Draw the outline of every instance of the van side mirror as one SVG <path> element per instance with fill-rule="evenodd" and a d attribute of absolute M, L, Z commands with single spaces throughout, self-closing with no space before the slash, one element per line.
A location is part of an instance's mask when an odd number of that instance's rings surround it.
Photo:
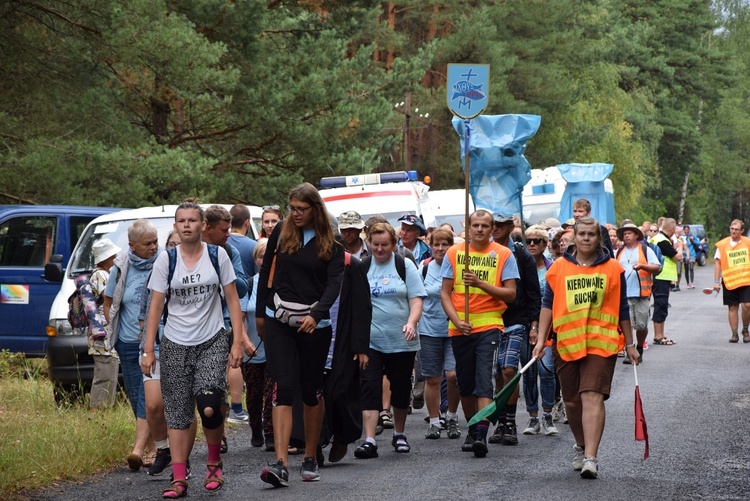
<path fill-rule="evenodd" d="M 50 282 L 55 282 L 62 283 L 64 275 L 62 266 L 63 256 L 60 254 L 54 254 L 50 256 L 50 261 L 45 265 L 44 269 L 44 273 L 42 276 L 43 279 Z"/>

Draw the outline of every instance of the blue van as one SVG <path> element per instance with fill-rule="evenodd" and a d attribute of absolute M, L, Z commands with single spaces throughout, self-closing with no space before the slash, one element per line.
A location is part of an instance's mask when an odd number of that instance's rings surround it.
<path fill-rule="evenodd" d="M 118 209 L 96 207 L 33 205 L 0 205 L 0 320 L 0 348 L 23 353 L 29 356 L 44 356 L 46 350 L 48 317 L 50 309 L 60 288 L 60 282 L 45 275 L 45 265 L 56 262 L 61 266 L 67 263 L 80 236 L 88 224 L 98 216 Z"/>

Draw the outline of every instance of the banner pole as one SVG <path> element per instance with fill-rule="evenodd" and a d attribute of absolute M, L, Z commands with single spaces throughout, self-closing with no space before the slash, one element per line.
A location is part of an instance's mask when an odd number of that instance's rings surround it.
<path fill-rule="evenodd" d="M 470 271 L 469 266 L 470 238 L 470 226 L 469 199 L 470 195 L 469 191 L 470 169 L 469 148 L 470 144 L 470 119 L 465 119 L 465 139 L 464 143 L 465 147 L 465 231 L 465 261 L 464 272 Z M 468 287 L 464 286 L 464 300 L 465 322 L 469 323 L 469 296 Z"/>

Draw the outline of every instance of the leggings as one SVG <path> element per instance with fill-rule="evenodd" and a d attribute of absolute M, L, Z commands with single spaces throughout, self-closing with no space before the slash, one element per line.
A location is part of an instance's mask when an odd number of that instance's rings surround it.
<path fill-rule="evenodd" d="M 684 268 L 684 273 L 686 284 L 694 284 L 694 271 L 695 261 L 689 260 L 683 260 L 682 265 L 681 263 L 680 269 Z M 677 283 L 679 286 L 679 279 Z"/>
<path fill-rule="evenodd" d="M 266 315 L 264 342 L 266 346 L 266 355 L 270 377 L 276 388 L 275 405 L 292 406 L 296 387 L 301 386 L 303 403 L 311 407 L 316 406 L 322 397 L 324 384 L 324 370 L 333 331 L 330 326 L 316 329 L 311 333 L 297 333 L 297 327 L 292 327 Z"/>
<path fill-rule="evenodd" d="M 246 405 L 249 416 L 249 424 L 252 429 L 258 429 L 262 427 L 264 435 L 269 435 L 273 433 L 272 413 L 273 397 L 273 386 L 269 377 L 266 362 L 260 363 L 256 363 L 242 362 L 242 369 L 243 376 L 246 386 Z"/>

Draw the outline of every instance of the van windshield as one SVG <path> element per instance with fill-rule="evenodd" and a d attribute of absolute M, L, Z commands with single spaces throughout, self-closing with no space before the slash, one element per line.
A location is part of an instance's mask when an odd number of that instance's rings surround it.
<path fill-rule="evenodd" d="M 67 271 L 68 277 L 73 278 L 81 274 L 91 273 L 94 269 L 92 246 L 98 241 L 104 238 L 108 238 L 120 248 L 125 250 L 128 246 L 127 230 L 135 220 L 131 219 L 109 222 L 105 222 L 89 226 L 77 244 L 69 267 Z M 174 216 L 167 216 L 156 218 L 148 218 L 157 229 L 160 250 L 163 250 L 167 237 L 173 228 Z"/>

